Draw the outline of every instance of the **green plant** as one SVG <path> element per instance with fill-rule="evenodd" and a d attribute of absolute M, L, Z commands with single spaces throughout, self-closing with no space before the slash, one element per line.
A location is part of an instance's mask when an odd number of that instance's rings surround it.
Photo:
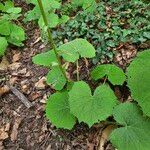
<path fill-rule="evenodd" d="M 127 82 L 129 87 L 130 88 L 133 99 L 137 101 L 140 106 L 141 106 L 143 111 L 145 114 L 146 115 L 150 117 L 150 107 L 149 109 L 150 103 L 150 90 L 149 86 L 150 82 L 149 76 L 150 78 L 150 70 L 149 72 L 150 66 L 150 50 L 146 50 L 148 51 L 140 52 L 134 60 L 130 65 L 127 70 L 127 74 L 128 78 Z"/>
<path fill-rule="evenodd" d="M 60 0 L 43 0 L 43 6 L 45 13 L 46 18 L 47 16 L 47 27 L 45 25 L 40 9 L 38 4 L 37 0 L 27 0 L 27 2 L 34 5 L 34 8 L 26 13 L 25 16 L 24 21 L 25 23 L 29 21 L 37 21 L 39 26 L 41 30 L 42 39 L 49 41 L 45 38 L 47 38 L 47 34 L 46 34 L 47 29 L 48 28 L 46 27 L 53 28 L 61 24 L 66 23 L 69 19 L 70 18 L 66 15 L 59 15 L 56 13 L 56 9 L 60 9 L 61 5 Z"/>
<path fill-rule="evenodd" d="M 0 56 L 4 55 L 6 49 L 8 45 L 8 43 L 10 43 L 16 46 L 23 46 L 22 40 L 23 42 L 25 39 L 25 34 L 23 28 L 18 25 L 16 25 L 14 21 L 17 21 L 18 18 L 21 14 L 21 8 L 19 7 L 15 7 L 12 1 L 8 0 L 8 1 L 0 3 Z"/>
<path fill-rule="evenodd" d="M 150 39 L 150 29 L 149 31 L 150 25 L 149 26 L 150 15 L 149 10 L 150 4 L 145 4 L 139 0 L 136 1 L 132 0 L 127 1 L 119 0 L 108 0 L 110 1 L 103 0 L 98 3 L 96 7 L 94 12 L 79 11 L 76 16 L 69 20 L 66 24 L 62 25 L 59 29 L 53 32 L 57 44 L 60 45 L 67 39 L 69 41 L 73 40 L 76 38 L 85 38 L 91 43 L 95 46 L 97 53 L 96 57 L 93 60 L 94 64 L 100 61 L 104 58 L 109 58 L 107 59 L 112 60 L 113 56 L 113 49 L 117 47 L 120 43 L 124 43 L 129 42 L 135 44 L 139 44 L 144 42 Z"/>
<path fill-rule="evenodd" d="M 77 82 L 69 81 L 66 75 L 65 69 L 62 64 L 61 59 L 62 57 L 63 61 L 74 63 L 79 61 L 77 60 L 82 57 L 93 58 L 95 55 L 95 49 L 87 40 L 83 39 L 77 39 L 56 47 L 52 37 L 51 31 L 48 27 L 48 22 L 43 8 L 42 1 L 38 0 L 38 2 L 45 25 L 47 28 L 49 42 L 53 49 L 45 53 L 39 54 L 33 57 L 33 62 L 39 65 L 49 66 L 51 70 L 47 76 L 47 80 L 48 84 L 52 85 L 55 90 L 58 90 L 54 94 L 49 97 L 46 107 L 46 116 L 55 126 L 59 128 L 72 129 L 76 123 L 76 121 L 87 123 L 90 128 L 93 124 L 101 122 L 105 122 L 108 124 L 114 125 L 116 129 L 111 133 L 110 138 L 111 142 L 120 150 L 148 150 L 150 146 L 150 138 L 149 140 L 150 132 L 150 121 L 148 117 L 149 115 L 148 105 L 145 110 L 145 101 L 150 101 L 147 99 L 150 97 L 149 92 L 146 88 L 144 94 L 139 92 L 135 87 L 134 83 L 137 84 L 138 77 L 142 77 L 139 75 L 142 71 L 143 78 L 143 83 L 142 87 L 145 89 L 150 81 L 150 80 L 146 75 L 148 75 L 148 68 L 150 68 L 149 59 L 150 61 L 150 50 L 143 51 L 136 57 L 128 68 L 127 75 L 127 81 L 128 85 L 131 89 L 132 98 L 136 101 L 130 102 L 126 102 L 122 104 L 117 99 L 112 88 L 111 89 L 112 85 L 121 85 L 125 82 L 126 78 L 125 73 L 121 69 L 114 65 L 102 65 L 98 66 L 92 71 L 91 76 L 93 79 L 98 80 L 104 78 L 103 82 L 100 81 L 99 85 L 95 91 L 91 90 L 88 84 L 84 81 L 80 81 L 79 76 L 77 76 Z M 143 64 L 141 71 L 138 71 L 140 68 L 139 64 Z M 149 62 L 145 65 L 145 59 Z M 142 112 L 141 107 L 145 115 L 145 117 Z M 110 121 L 109 117 L 113 120 L 114 121 Z M 139 106 L 135 103 L 138 102 Z M 146 104 L 150 104 L 148 102 Z"/>

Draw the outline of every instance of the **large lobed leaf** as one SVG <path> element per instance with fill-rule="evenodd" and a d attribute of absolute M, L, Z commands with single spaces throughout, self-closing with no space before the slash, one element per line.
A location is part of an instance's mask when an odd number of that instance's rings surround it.
<path fill-rule="evenodd" d="M 68 100 L 68 93 L 66 92 L 61 92 L 63 93 L 56 92 L 58 93 L 53 94 L 48 100 L 46 107 L 46 115 L 48 119 L 50 119 L 51 122 L 58 128 L 72 129 L 76 122 L 76 119 L 75 118 L 70 112 Z"/>
<path fill-rule="evenodd" d="M 116 66 L 111 64 L 103 64 L 105 65 L 100 65 L 98 66 L 92 71 L 91 75 L 93 79 L 97 80 L 102 78 L 106 76 L 107 76 L 109 81 L 114 85 L 122 85 L 126 79 L 125 72 L 124 74 L 123 70 Z"/>
<path fill-rule="evenodd" d="M 113 114 L 115 119 L 119 124 L 123 126 L 123 127 L 118 128 L 113 131 L 110 137 L 110 139 L 113 145 L 119 150 L 149 150 L 150 146 L 150 120 L 146 118 L 143 117 L 141 111 L 137 105 L 132 103 L 126 102 L 128 103 L 121 104 L 115 107 Z"/>
<path fill-rule="evenodd" d="M 79 59 L 80 55 L 82 57 L 91 58 L 95 56 L 95 50 L 94 48 L 87 40 L 83 39 L 76 39 L 72 41 L 62 45 L 57 49 L 60 50 L 60 56 L 61 54 L 64 59 L 65 60 L 69 62 L 74 62 Z"/>
<path fill-rule="evenodd" d="M 145 50 L 145 51 L 138 53 L 137 57 L 136 57 L 130 65 L 127 70 L 128 80 L 128 85 L 131 91 L 132 98 L 137 101 L 140 106 L 141 106 L 143 111 L 146 115 L 150 116 L 150 82 L 150 50 Z"/>
<path fill-rule="evenodd" d="M 110 87 L 106 85 L 99 86 L 95 91 L 93 96 L 91 93 L 91 92 L 90 88 L 87 83 L 83 82 L 84 81 L 80 81 L 75 83 L 74 84 L 70 92 L 69 93 L 69 101 L 71 113 L 78 118 L 79 122 L 83 122 L 82 121 L 86 123 L 91 127 L 93 124 L 106 119 L 108 117 L 112 115 L 112 111 L 117 102 L 117 99 Z"/>

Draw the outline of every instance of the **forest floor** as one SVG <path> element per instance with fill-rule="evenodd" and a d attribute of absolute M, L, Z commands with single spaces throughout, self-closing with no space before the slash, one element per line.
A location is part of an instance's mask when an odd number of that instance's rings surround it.
<path fill-rule="evenodd" d="M 40 53 L 44 50 L 46 46 L 41 42 L 40 37 L 40 32 L 38 28 L 32 23 L 26 24 L 28 25 L 23 25 L 26 31 L 27 39 L 23 48 L 9 47 L 9 52 L 2 60 L 0 68 L 0 80 L 1 90 L 3 89 L 6 94 L 2 95 L 2 90 L 0 96 L 0 150 L 62 150 L 94 150 L 98 149 L 100 137 L 102 133 L 102 128 L 100 124 L 96 125 L 89 129 L 85 124 L 77 124 L 72 131 L 57 129 L 46 119 L 44 110 L 47 97 L 55 91 L 45 84 L 45 76 L 48 72 L 48 70 L 44 68 L 37 66 L 32 63 L 32 57 L 36 54 Z M 114 61 L 124 68 L 131 60 L 135 56 L 137 51 L 135 46 L 127 44 L 117 48 L 116 56 Z M 23 104 L 18 95 L 13 93 L 15 88 L 26 97 L 28 101 L 32 103 L 33 107 L 28 108 Z M 114 150 L 109 142 L 105 142 L 105 150 Z M 24 10 L 28 9 L 24 3 L 18 3 L 19 6 L 23 7 Z M 13 89 L 8 86 L 13 85 Z M 84 75 L 84 71 L 82 74 Z"/>

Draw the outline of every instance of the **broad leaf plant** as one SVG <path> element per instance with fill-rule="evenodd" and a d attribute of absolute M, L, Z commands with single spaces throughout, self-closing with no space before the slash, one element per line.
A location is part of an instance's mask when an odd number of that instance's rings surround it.
<path fill-rule="evenodd" d="M 51 68 L 47 76 L 47 82 L 56 92 L 48 98 L 46 109 L 46 116 L 57 128 L 72 129 L 77 122 L 84 122 L 90 127 L 96 123 L 105 122 L 112 123 L 115 127 L 110 136 L 110 140 L 115 147 L 120 150 L 149 150 L 150 146 L 150 119 L 149 121 L 150 113 L 150 91 L 149 87 L 150 83 L 150 50 L 146 50 L 138 53 L 137 57 L 133 60 L 125 72 L 120 68 L 113 64 L 107 64 L 99 65 L 91 71 L 91 78 L 100 85 L 93 91 L 85 81 L 80 81 L 79 76 L 76 82 L 70 81 L 67 75 L 65 65 L 62 64 L 66 62 L 73 63 L 77 63 L 80 58 L 91 58 L 95 57 L 95 49 L 86 39 L 79 38 L 58 46 L 54 42 L 51 31 L 51 27 L 59 24 L 58 18 L 55 14 L 55 9 L 60 6 L 60 2 L 56 0 L 45 0 L 45 2 L 40 0 L 29 1 L 35 5 L 34 9 L 27 14 L 26 21 L 39 19 L 38 20 L 40 28 L 45 28 L 51 48 L 50 50 L 33 57 L 33 62 L 36 64 Z M 126 83 L 131 92 L 132 100 L 128 102 L 121 103 L 116 96 L 112 87 L 121 86 Z M 110 117 L 113 118 L 113 122 L 108 121 Z M 88 3 L 80 3 L 80 5 L 84 6 Z M 79 3 L 79 1 L 74 1 L 74 3 Z M 2 39 L 4 44 L 6 45 L 6 42 Z M 33 14 L 37 14 L 34 17 Z"/>

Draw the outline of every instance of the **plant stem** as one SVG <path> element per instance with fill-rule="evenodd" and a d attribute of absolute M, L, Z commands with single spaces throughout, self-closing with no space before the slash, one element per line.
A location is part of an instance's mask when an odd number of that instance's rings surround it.
<path fill-rule="evenodd" d="M 44 10 L 43 3 L 42 5 L 42 0 L 37 0 L 39 5 L 42 16 L 45 24 L 47 28 L 48 38 L 50 44 L 52 48 L 53 49 L 57 59 L 59 67 L 64 76 L 67 81 L 68 81 L 68 79 L 64 70 L 61 63 L 61 60 L 57 51 L 55 43 L 53 39 L 51 31 L 49 27 L 48 26 L 48 20 L 46 16 L 46 14 Z"/>
<path fill-rule="evenodd" d="M 79 63 L 77 59 L 76 64 L 77 71 L 76 69 L 77 73 L 77 81 L 81 80 L 80 79 L 79 74 Z"/>

